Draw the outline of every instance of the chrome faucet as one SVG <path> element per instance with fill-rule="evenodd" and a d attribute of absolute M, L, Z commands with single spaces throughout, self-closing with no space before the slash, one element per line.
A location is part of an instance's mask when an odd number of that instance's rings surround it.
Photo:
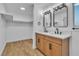
<path fill-rule="evenodd" d="M 60 29 L 56 28 L 56 34 L 59 34 L 59 30 Z"/>
<path fill-rule="evenodd" d="M 61 33 L 57 27 L 56 30 L 55 34 L 60 34 L 61 36 L 62 33 L 62 31 Z"/>

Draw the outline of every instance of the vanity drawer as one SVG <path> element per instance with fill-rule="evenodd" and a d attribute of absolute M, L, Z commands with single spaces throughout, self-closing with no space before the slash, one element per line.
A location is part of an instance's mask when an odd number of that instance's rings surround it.
<path fill-rule="evenodd" d="M 36 37 L 39 38 L 44 38 L 44 35 L 43 35 L 36 33 Z"/>
<path fill-rule="evenodd" d="M 44 38 L 50 41 L 61 45 L 62 44 L 62 40 L 58 38 L 52 37 L 46 37 Z"/>

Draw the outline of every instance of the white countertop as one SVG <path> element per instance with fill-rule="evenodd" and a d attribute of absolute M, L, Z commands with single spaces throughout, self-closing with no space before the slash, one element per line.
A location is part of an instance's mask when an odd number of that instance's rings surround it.
<path fill-rule="evenodd" d="M 58 34 L 53 34 L 42 32 L 35 32 L 37 33 L 50 36 L 62 39 L 65 39 L 71 37 L 71 35 L 69 34 L 60 34 L 62 35 Z"/>

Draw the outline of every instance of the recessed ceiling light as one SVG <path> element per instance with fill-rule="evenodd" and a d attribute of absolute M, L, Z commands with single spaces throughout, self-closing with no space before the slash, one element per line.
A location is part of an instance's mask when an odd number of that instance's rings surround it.
<path fill-rule="evenodd" d="M 21 10 L 25 10 L 25 8 L 23 7 L 20 8 Z"/>

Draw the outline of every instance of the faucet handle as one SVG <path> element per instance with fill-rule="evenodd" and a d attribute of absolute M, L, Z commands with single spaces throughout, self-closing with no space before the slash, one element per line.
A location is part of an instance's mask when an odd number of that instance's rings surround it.
<path fill-rule="evenodd" d="M 63 32 L 60 32 L 60 36 L 62 33 Z"/>

